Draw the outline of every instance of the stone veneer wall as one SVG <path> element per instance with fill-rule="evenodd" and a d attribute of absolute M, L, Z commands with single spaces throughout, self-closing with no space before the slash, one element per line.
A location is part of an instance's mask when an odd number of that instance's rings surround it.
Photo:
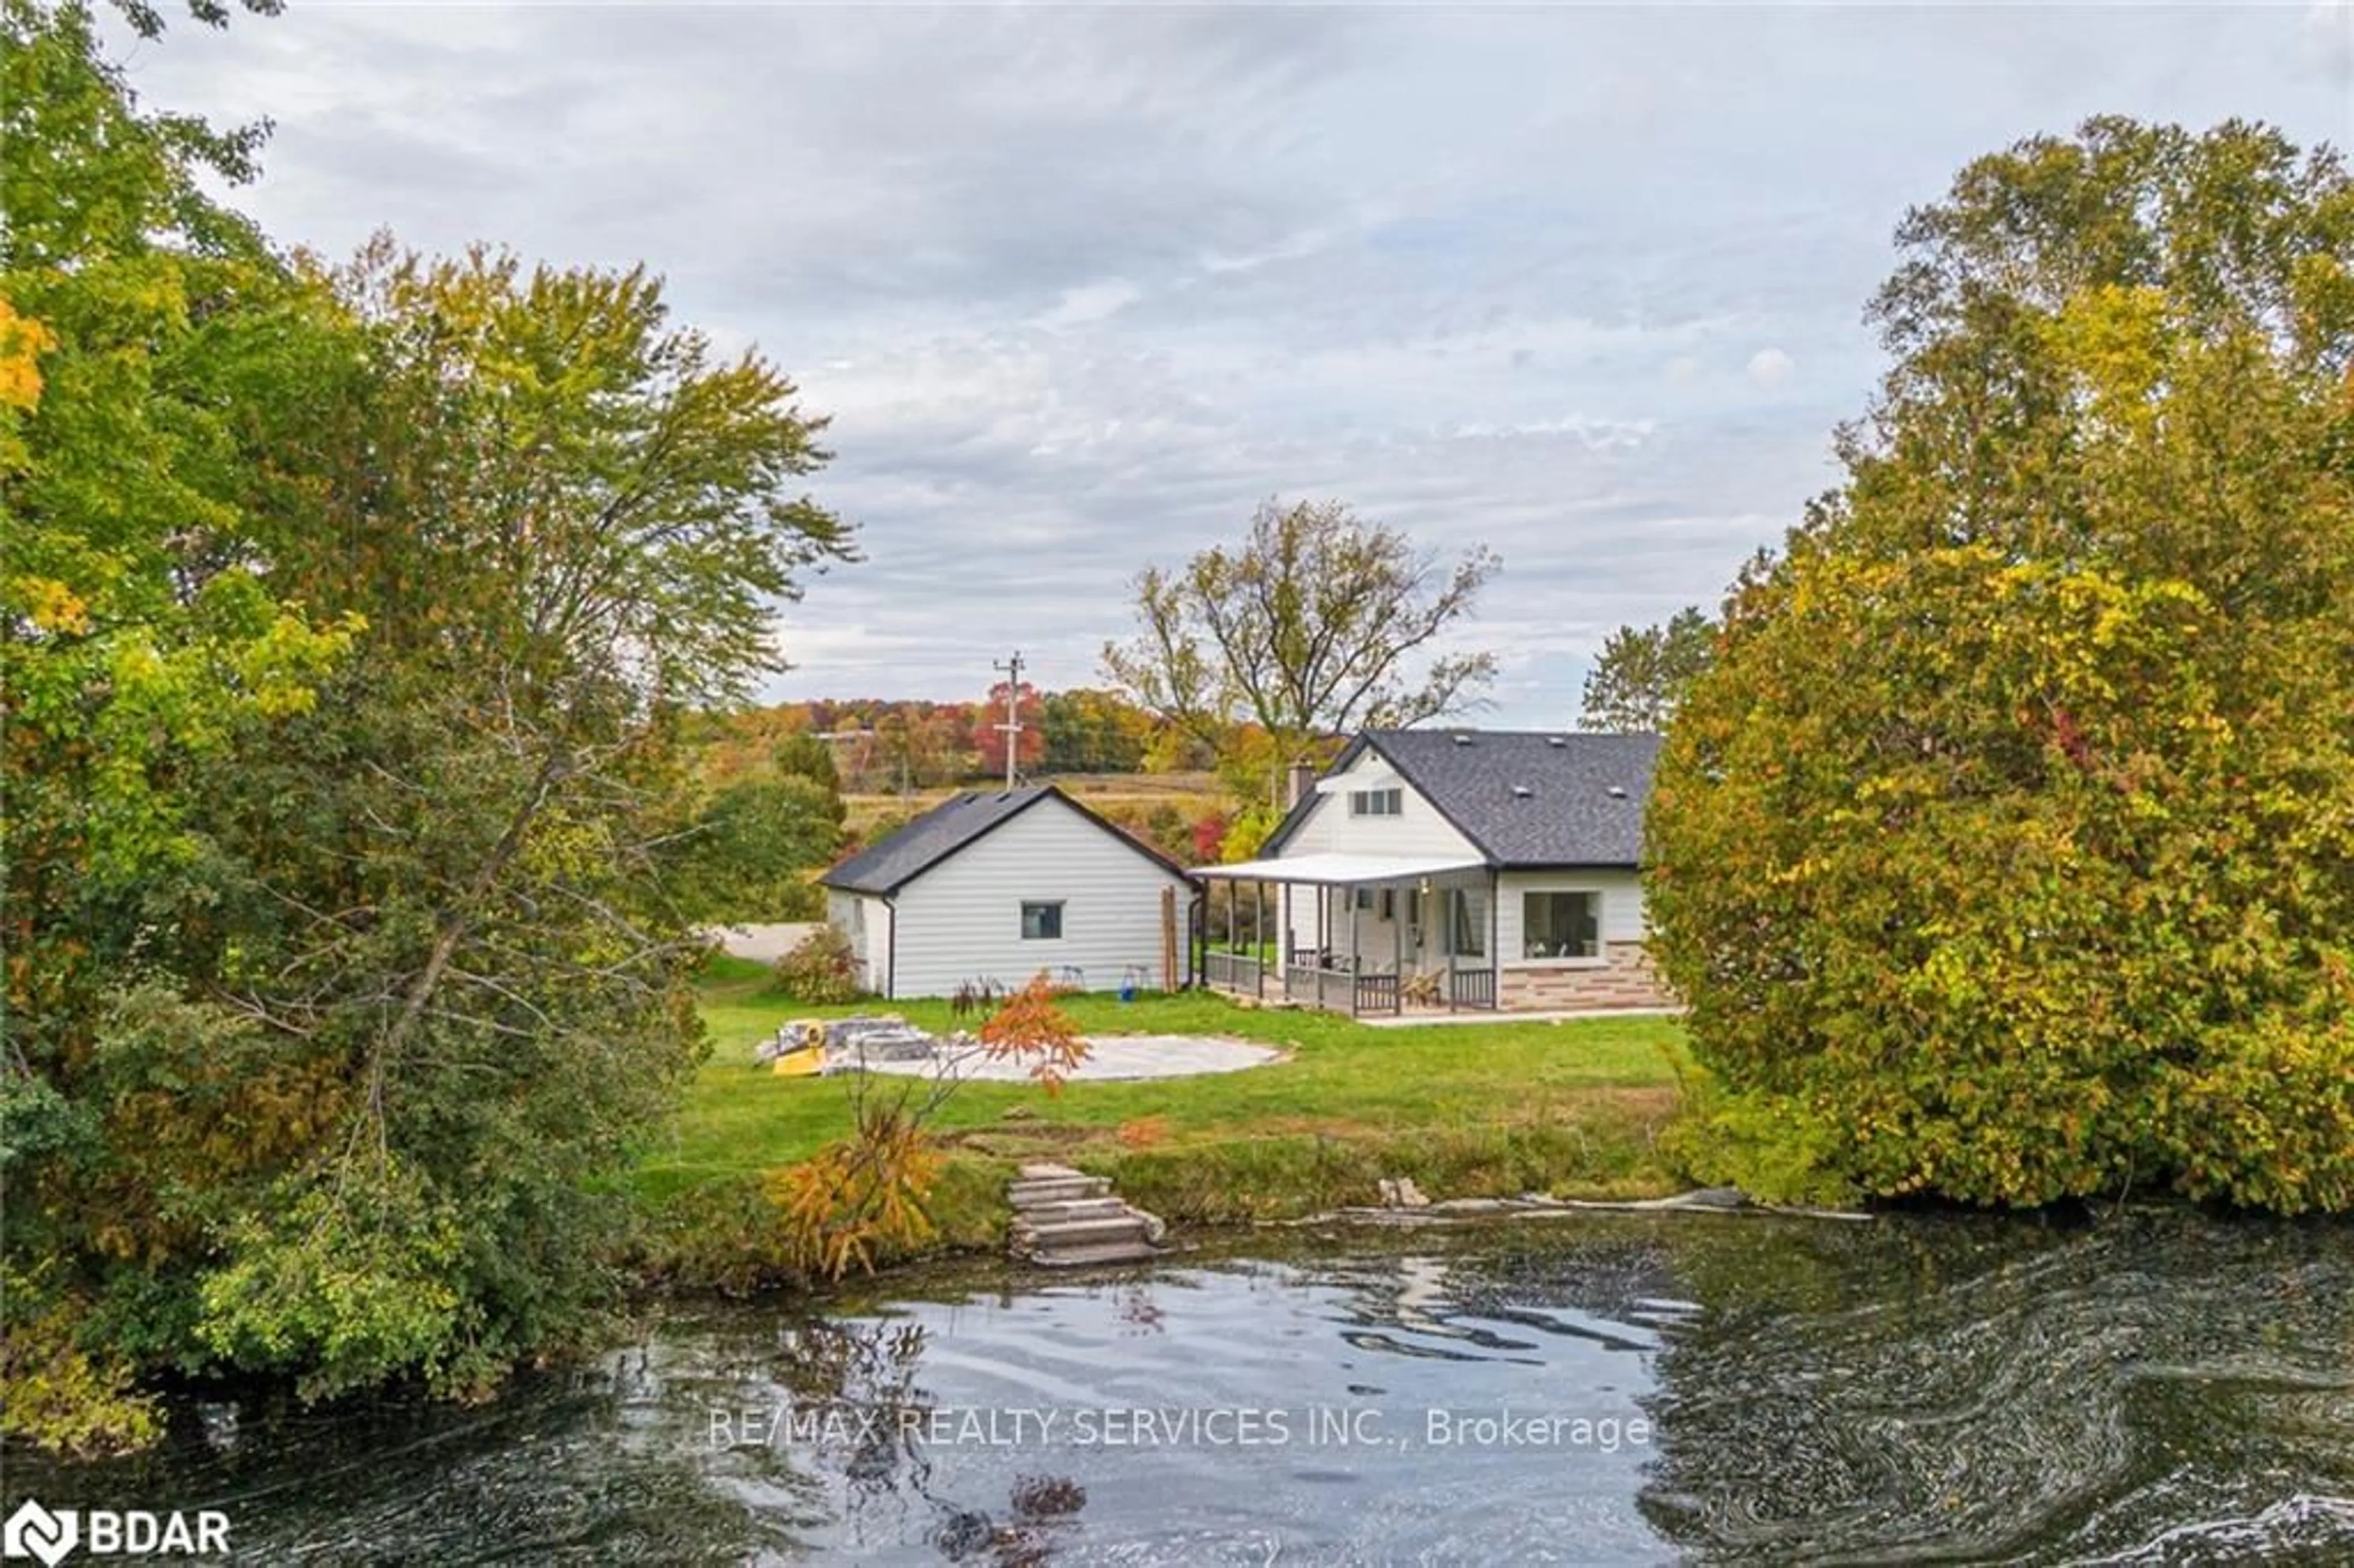
<path fill-rule="evenodd" d="M 1639 942 L 1614 942 L 1604 945 L 1604 965 L 1587 968 L 1517 968 L 1507 964 L 1500 976 L 1499 1009 L 1508 1012 L 1670 1008 L 1678 1005 L 1657 975 L 1645 945 Z"/>

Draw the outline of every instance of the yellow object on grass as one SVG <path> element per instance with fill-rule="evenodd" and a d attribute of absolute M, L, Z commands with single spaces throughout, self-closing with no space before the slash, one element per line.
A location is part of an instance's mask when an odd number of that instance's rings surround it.
<path fill-rule="evenodd" d="M 782 1075 L 815 1075 L 822 1071 L 824 1050 L 821 1045 L 805 1047 L 783 1054 L 773 1059 L 771 1072 Z"/>

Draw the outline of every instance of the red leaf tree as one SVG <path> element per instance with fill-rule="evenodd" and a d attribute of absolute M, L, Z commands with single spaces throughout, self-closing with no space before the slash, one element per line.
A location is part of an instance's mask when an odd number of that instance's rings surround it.
<path fill-rule="evenodd" d="M 1003 681 L 991 687 L 989 697 L 972 709 L 972 735 L 984 770 L 1002 777 L 1005 769 L 1008 736 L 1001 726 L 1007 723 L 1008 686 Z M 1014 696 L 1014 707 L 1021 726 L 1015 758 L 1017 770 L 1034 769 L 1044 751 L 1044 707 L 1036 689 L 1026 682 L 1020 685 Z"/>

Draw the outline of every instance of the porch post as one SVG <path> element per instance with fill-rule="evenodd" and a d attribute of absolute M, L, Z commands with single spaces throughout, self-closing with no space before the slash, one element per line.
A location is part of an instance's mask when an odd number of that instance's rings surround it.
<path fill-rule="evenodd" d="M 1206 939 L 1206 906 L 1211 879 L 1204 878 L 1200 895 L 1188 900 L 1185 926 L 1185 971 L 1190 986 L 1204 986 L 1206 982 L 1205 961 L 1197 936 Z"/>
<path fill-rule="evenodd" d="M 1456 919 L 1459 889 L 1447 887 L 1443 897 L 1441 948 L 1443 981 L 1446 992 L 1447 1010 L 1450 1014 L 1456 1011 L 1455 957 L 1452 948 L 1452 933 Z"/>
<path fill-rule="evenodd" d="M 1350 1001 L 1350 1013 L 1352 1017 L 1358 1014 L 1358 991 L 1359 927 L 1355 885 L 1351 884 L 1347 890 L 1348 932 L 1349 936 L 1348 993 Z"/>
<path fill-rule="evenodd" d="M 1393 892 L 1393 916 L 1394 980 L 1396 987 L 1394 996 L 1393 1012 L 1402 1016 L 1405 992 L 1404 957 L 1404 937 L 1406 889 L 1400 888 Z"/>
<path fill-rule="evenodd" d="M 1490 933 L 1488 946 L 1491 969 L 1491 990 L 1490 1010 L 1501 1011 L 1501 979 L 1502 959 L 1500 943 L 1500 876 L 1498 871 L 1491 868 L 1490 875 Z"/>
<path fill-rule="evenodd" d="M 1265 882 L 1255 882 L 1253 946 L 1256 966 L 1257 993 L 1263 1001 L 1266 991 L 1266 944 L 1264 935 L 1264 918 L 1266 905 Z"/>
<path fill-rule="evenodd" d="M 1227 882 L 1228 889 L 1228 907 L 1227 932 L 1229 955 L 1235 950 L 1235 935 L 1238 914 L 1238 893 L 1235 880 L 1230 877 Z M 1228 969 L 1229 983 L 1231 983 L 1232 967 L 1230 962 Z"/>

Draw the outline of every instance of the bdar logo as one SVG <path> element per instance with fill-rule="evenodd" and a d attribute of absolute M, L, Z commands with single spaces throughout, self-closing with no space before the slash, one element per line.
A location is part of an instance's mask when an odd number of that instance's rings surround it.
<path fill-rule="evenodd" d="M 219 1510 L 155 1512 L 143 1510 L 51 1510 L 28 1498 L 0 1527 L 0 1557 L 10 1559 L 32 1558 L 54 1568 L 79 1548 L 84 1558 L 219 1555 L 228 1552 L 228 1517 Z"/>
<path fill-rule="evenodd" d="M 74 1548 L 79 1538 L 77 1516 L 73 1510 L 48 1510 L 35 1499 L 27 1499 L 0 1528 L 0 1553 L 8 1558 L 36 1557 L 50 1568 L 55 1568 Z"/>

